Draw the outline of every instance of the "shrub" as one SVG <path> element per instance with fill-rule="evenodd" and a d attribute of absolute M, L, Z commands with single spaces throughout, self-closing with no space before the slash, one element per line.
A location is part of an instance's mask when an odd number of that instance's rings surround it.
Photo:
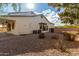
<path fill-rule="evenodd" d="M 65 28 L 79 28 L 79 26 L 75 25 L 71 25 L 69 26 L 66 25 L 62 27 Z"/>
<path fill-rule="evenodd" d="M 45 38 L 45 34 L 44 33 L 40 33 L 39 36 L 40 40 L 41 39 Z"/>
<path fill-rule="evenodd" d="M 78 41 L 79 43 L 79 33 L 77 33 L 74 37 L 74 41 Z"/>
<path fill-rule="evenodd" d="M 77 25 L 66 25 L 64 26 L 58 26 L 54 28 L 79 28 L 79 26 Z"/>
<path fill-rule="evenodd" d="M 75 35 L 71 33 L 63 32 L 65 33 L 63 33 L 66 40 L 73 41 L 75 37 Z"/>
<path fill-rule="evenodd" d="M 64 32 L 63 34 L 66 40 L 71 40 L 71 35 L 68 33 Z"/>

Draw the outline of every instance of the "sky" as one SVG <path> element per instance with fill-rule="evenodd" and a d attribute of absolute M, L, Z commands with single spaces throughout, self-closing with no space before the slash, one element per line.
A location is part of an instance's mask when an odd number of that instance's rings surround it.
<path fill-rule="evenodd" d="M 39 12 L 40 13 L 45 10 L 50 9 L 53 11 L 57 12 L 56 9 L 50 6 L 49 7 L 47 3 L 34 3 L 35 7 L 31 10 L 34 11 Z M 11 5 L 10 5 L 6 7 L 4 7 L 4 12 L 14 12 L 13 7 L 12 9 Z M 28 6 L 27 8 L 27 3 L 26 5 L 25 3 L 21 5 L 21 10 L 22 12 L 29 11 Z M 60 12 L 63 12 L 63 10 L 62 8 Z"/>

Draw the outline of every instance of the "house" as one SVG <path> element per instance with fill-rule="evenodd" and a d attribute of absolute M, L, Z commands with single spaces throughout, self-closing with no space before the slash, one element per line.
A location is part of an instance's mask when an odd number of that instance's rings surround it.
<path fill-rule="evenodd" d="M 47 18 L 43 15 L 42 14 L 36 15 L 34 12 L 30 11 L 28 12 L 12 12 L 7 15 L 9 16 L 4 16 L 1 18 L 6 19 L 5 24 L 7 25 L 6 28 L 7 26 L 7 31 L 6 32 L 18 35 L 21 34 L 28 34 L 33 33 L 33 30 L 41 30 L 43 32 L 48 32 L 50 27 L 51 29 L 53 26 L 53 24 L 47 20 Z"/>

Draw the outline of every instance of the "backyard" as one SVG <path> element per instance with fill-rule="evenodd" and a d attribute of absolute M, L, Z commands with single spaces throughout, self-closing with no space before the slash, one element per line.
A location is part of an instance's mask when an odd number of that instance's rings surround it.
<path fill-rule="evenodd" d="M 61 45 L 57 45 L 58 41 L 57 39 L 53 39 L 52 36 L 52 35 L 56 33 L 45 33 L 45 38 L 44 39 L 40 39 L 38 38 L 38 34 L 30 34 L 22 36 L 8 34 L 6 33 L 1 33 L 0 38 L 0 55 L 4 56 L 2 55 L 6 56 L 7 54 L 8 56 L 12 55 L 25 56 L 39 56 L 37 55 L 42 56 L 51 56 L 66 55 L 70 55 L 68 56 L 73 55 L 79 55 L 79 42 L 71 41 L 69 41 L 65 39 L 63 42 L 65 44 L 66 48 L 66 50 L 69 52 L 62 52 L 58 47 Z M 61 35 L 60 35 L 61 37 L 63 36 Z"/>

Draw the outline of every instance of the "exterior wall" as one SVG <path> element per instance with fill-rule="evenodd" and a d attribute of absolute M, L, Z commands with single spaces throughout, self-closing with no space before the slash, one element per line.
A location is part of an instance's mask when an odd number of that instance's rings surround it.
<path fill-rule="evenodd" d="M 50 28 L 54 26 L 48 22 L 44 17 L 42 19 L 41 16 L 36 16 L 34 17 L 6 17 L 6 18 L 11 20 L 15 20 L 15 29 L 8 33 L 12 33 L 17 35 L 20 34 L 27 34 L 32 33 L 33 30 L 39 30 L 39 23 L 43 22 L 46 23 L 47 23 L 49 29 Z"/>

